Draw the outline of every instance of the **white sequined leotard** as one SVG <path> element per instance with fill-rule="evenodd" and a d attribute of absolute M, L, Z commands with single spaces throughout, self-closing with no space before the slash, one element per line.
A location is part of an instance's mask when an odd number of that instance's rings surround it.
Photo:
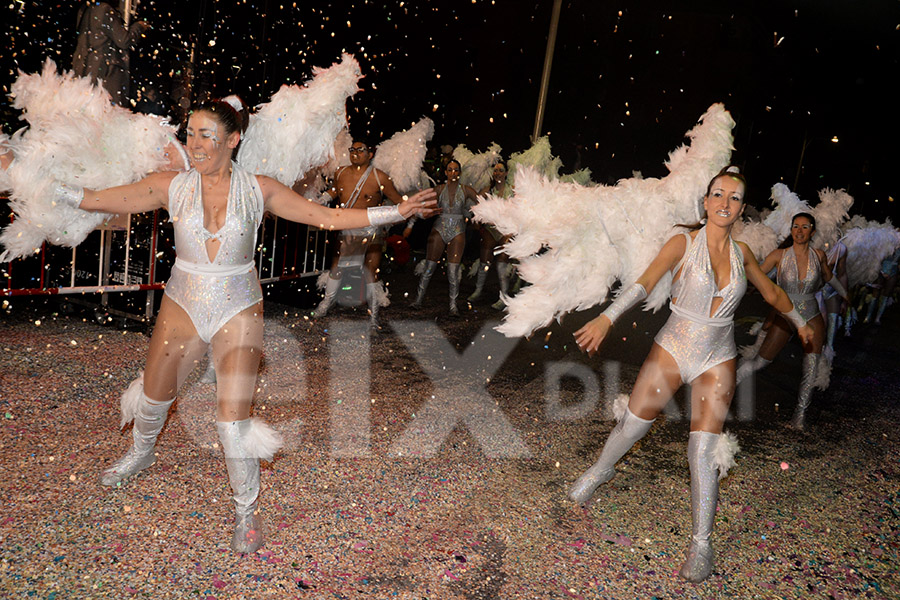
<path fill-rule="evenodd" d="M 811 247 L 808 252 L 808 263 L 805 275 L 802 280 L 799 275 L 795 252 L 792 246 L 784 250 L 777 272 L 776 282 L 787 294 L 793 303 L 794 307 L 804 320 L 808 321 L 821 312 L 815 294 L 824 287 L 822 268 L 817 253 Z"/>
<path fill-rule="evenodd" d="M 700 229 L 693 241 L 685 234 L 688 248 L 682 261 L 683 266 L 679 279 L 672 284 L 671 296 L 674 300 L 670 304 L 673 313 L 655 338 L 655 342 L 669 353 L 676 360 L 683 383 L 689 383 L 714 366 L 737 356 L 734 338 L 733 315 L 747 288 L 747 282 L 743 264 L 743 254 L 738 244 L 729 238 L 731 246 L 729 283 L 723 288 L 718 289 L 711 263 L 707 244 L 706 227 Z M 722 299 L 714 314 L 710 314 L 713 299 L 718 297 Z"/>
<path fill-rule="evenodd" d="M 452 239 L 465 232 L 465 222 L 468 212 L 467 202 L 463 186 L 459 183 L 451 200 L 447 184 L 445 184 L 438 198 L 438 205 L 441 211 L 434 224 L 434 229 L 438 231 L 445 244 L 449 243 Z"/>
<path fill-rule="evenodd" d="M 224 226 L 216 233 L 211 233 L 205 228 L 200 174 L 194 169 L 175 176 L 169 188 L 169 211 L 174 227 L 177 258 L 164 293 L 188 313 L 200 338 L 209 343 L 217 331 L 234 316 L 262 300 L 262 293 L 253 262 L 258 228 L 264 212 L 263 196 L 256 177 L 232 162 L 232 172 Z M 218 239 L 221 246 L 211 262 L 205 245 L 208 239 Z"/>

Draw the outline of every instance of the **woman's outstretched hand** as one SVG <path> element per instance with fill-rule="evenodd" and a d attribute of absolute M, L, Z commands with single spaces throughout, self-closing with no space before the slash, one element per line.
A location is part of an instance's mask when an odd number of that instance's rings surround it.
<path fill-rule="evenodd" d="M 433 189 L 429 188 L 415 194 L 405 201 L 398 205 L 401 214 L 405 219 L 415 215 L 423 218 L 427 218 L 439 213 L 441 211 L 437 207 L 436 195 Z"/>
<path fill-rule="evenodd" d="M 590 357 L 597 351 L 611 328 L 612 324 L 608 317 L 602 314 L 586 324 L 573 334 L 580 351 L 587 352 Z"/>

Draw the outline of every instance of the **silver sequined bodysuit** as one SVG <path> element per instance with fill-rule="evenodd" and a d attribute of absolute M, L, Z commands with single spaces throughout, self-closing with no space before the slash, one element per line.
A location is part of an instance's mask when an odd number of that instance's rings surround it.
<path fill-rule="evenodd" d="M 445 184 L 438 198 L 438 206 L 442 211 L 437 218 L 434 224 L 434 229 L 438 231 L 445 244 L 449 243 L 452 239 L 465 232 L 465 220 L 468 213 L 468 207 L 464 187 L 459 183 L 451 200 L 447 185 Z"/>
<path fill-rule="evenodd" d="M 729 238 L 731 245 L 729 282 L 722 290 L 718 289 L 711 263 L 707 243 L 705 226 L 697 234 L 692 243 L 689 234 L 685 234 L 688 247 L 682 262 L 683 266 L 679 279 L 673 283 L 671 295 L 674 300 L 670 303 L 672 314 L 655 338 L 655 342 L 669 353 L 677 363 L 683 383 L 689 383 L 714 366 L 734 358 L 737 354 L 734 338 L 733 315 L 747 288 L 747 282 L 743 264 L 743 254 L 738 244 Z M 714 314 L 710 314 L 713 298 L 722 299 Z"/>
<path fill-rule="evenodd" d="M 784 250 L 777 272 L 776 282 L 788 295 L 797 311 L 805 321 L 809 321 L 821 312 L 815 294 L 824 287 L 822 268 L 816 251 L 811 248 L 809 249 L 807 270 L 803 279 L 799 277 L 798 267 L 793 246 Z"/>
<path fill-rule="evenodd" d="M 262 293 L 253 262 L 256 243 L 256 233 L 264 212 L 263 196 L 255 176 L 233 163 L 224 225 L 214 235 L 205 228 L 200 174 L 194 169 L 177 175 L 169 186 L 169 212 L 174 228 L 177 257 L 164 293 L 185 310 L 191 319 L 200 338 L 209 343 L 217 331 L 233 317 L 262 299 Z M 220 245 L 214 260 L 210 261 L 206 246 L 208 239 L 219 239 Z"/>

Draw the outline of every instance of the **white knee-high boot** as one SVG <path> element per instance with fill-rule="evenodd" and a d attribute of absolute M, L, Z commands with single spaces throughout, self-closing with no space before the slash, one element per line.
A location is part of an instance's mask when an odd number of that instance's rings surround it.
<path fill-rule="evenodd" d="M 334 302 L 336 295 L 340 288 L 341 278 L 334 279 L 330 277 L 328 277 L 323 298 L 313 313 L 314 318 L 324 317 Z"/>
<path fill-rule="evenodd" d="M 711 542 L 711 536 L 714 526 L 719 487 L 716 460 L 716 448 L 721 435 L 703 431 L 691 431 L 688 447 L 688 458 L 691 480 L 692 536 L 686 559 L 679 572 L 680 576 L 690 582 L 698 583 L 706 579 L 712 571 L 714 562 L 714 553 Z"/>
<path fill-rule="evenodd" d="M 267 426 L 259 419 L 245 419 L 240 421 L 226 422 L 217 422 L 218 435 L 223 447 L 235 508 L 235 526 L 231 546 L 234 551 L 244 553 L 255 552 L 263 543 L 262 522 L 257 509 L 257 504 L 260 488 L 260 457 L 270 461 L 282 444 L 281 435 Z"/>
<path fill-rule="evenodd" d="M 430 281 L 437 267 L 437 261 L 424 260 L 424 269 L 421 273 L 417 289 L 417 294 L 416 298 L 412 304 L 413 308 L 420 308 Z"/>
<path fill-rule="evenodd" d="M 140 375 L 122 395 L 121 401 L 122 419 L 122 427 L 133 419 L 134 423 L 132 431 L 133 443 L 125 455 L 101 474 L 101 485 L 110 486 L 115 485 L 152 465 L 156 460 L 154 452 L 156 439 L 163 427 L 174 398 L 163 402 L 154 402 L 143 393 L 143 375 Z"/>
<path fill-rule="evenodd" d="M 485 262 L 480 265 L 476 277 L 476 287 L 473 293 L 467 299 L 470 303 L 480 298 L 486 281 L 488 272 L 491 267 L 491 262 Z"/>
<path fill-rule="evenodd" d="M 574 483 L 569 492 L 569 498 L 576 503 L 583 505 L 589 501 L 598 487 L 611 479 L 615 474 L 615 465 L 631 448 L 638 441 L 647 433 L 655 420 L 647 420 L 637 417 L 626 407 L 624 415 L 610 434 L 598 460 Z"/>
<path fill-rule="evenodd" d="M 457 302 L 461 277 L 461 263 L 447 263 L 447 270 L 449 289 L 449 310 L 450 314 L 455 316 L 459 314 Z"/>
<path fill-rule="evenodd" d="M 820 355 L 810 353 L 803 356 L 801 381 L 798 396 L 798 403 L 790 423 L 791 427 L 798 430 L 805 430 L 805 420 L 806 412 L 811 402 L 811 396 L 816 377 L 816 372 Z"/>

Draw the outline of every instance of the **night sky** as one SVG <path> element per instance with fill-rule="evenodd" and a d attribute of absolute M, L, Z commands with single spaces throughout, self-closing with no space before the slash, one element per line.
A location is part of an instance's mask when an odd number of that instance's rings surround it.
<path fill-rule="evenodd" d="M 782 181 L 810 201 L 822 187 L 844 188 L 857 200 L 852 210 L 878 220 L 898 212 L 890 198 L 899 196 L 893 144 L 900 130 L 895 112 L 900 30 L 900 3 L 896 0 L 706 2 L 643 1 L 637 2 L 563 1 L 543 130 L 567 172 L 589 166 L 595 182 L 609 184 L 640 170 L 644 176 L 665 176 L 664 160 L 710 104 L 723 101 L 737 122 L 733 160 L 751 179 L 749 202 L 764 208 L 772 184 Z M 136 15 L 154 26 L 131 56 L 136 83 L 169 92 L 180 75 L 188 72 L 194 47 L 194 95 L 239 93 L 250 105 L 265 101 L 280 85 L 307 80 L 313 66 L 329 66 L 348 51 L 358 59 L 366 76 L 350 106 L 351 134 L 378 142 L 427 115 L 436 123 L 435 144 L 465 144 L 476 153 L 496 141 L 507 155 L 530 147 L 553 0 L 484 0 L 309 2 L 246 0 L 140 1 Z M 47 56 L 69 69 L 75 42 L 75 19 L 80 2 L 30 2 L 3 0 L 4 55 L 0 59 L 0 86 L 6 94 L 17 70 L 36 71 Z M 6 104 L 0 112 L 7 133 L 17 128 L 16 116 Z"/>

